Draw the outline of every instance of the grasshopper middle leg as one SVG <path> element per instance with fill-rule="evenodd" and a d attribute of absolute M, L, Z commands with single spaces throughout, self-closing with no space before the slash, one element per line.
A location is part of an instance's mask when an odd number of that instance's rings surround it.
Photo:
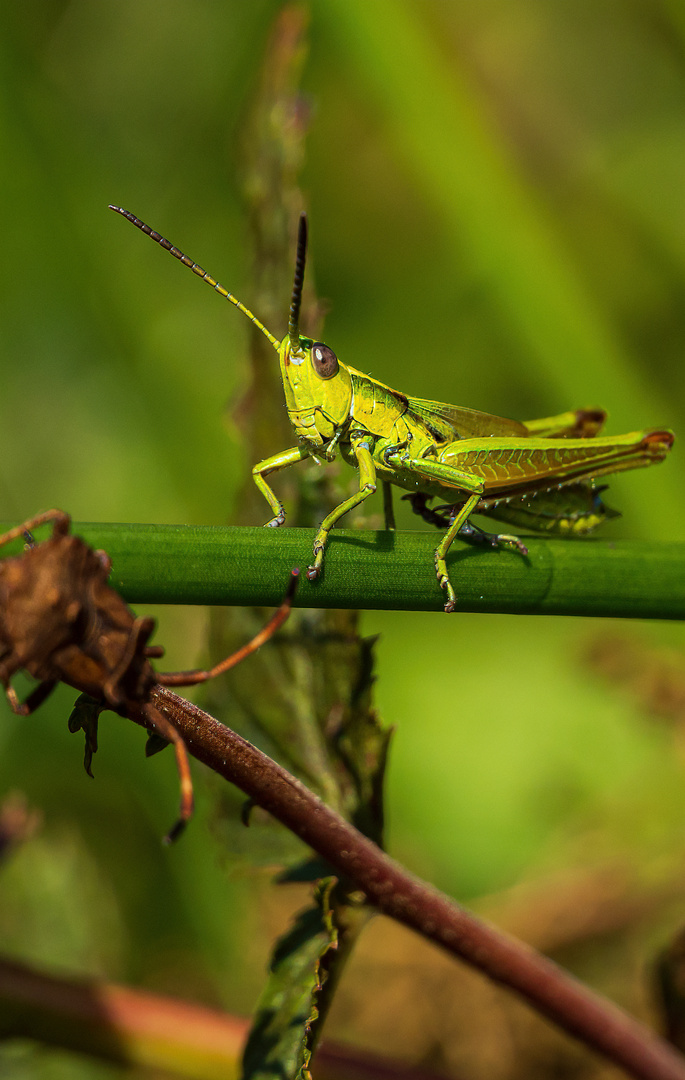
<path fill-rule="evenodd" d="M 343 515 L 364 501 L 376 491 L 376 471 L 368 439 L 363 437 L 359 438 L 352 436 L 351 443 L 359 471 L 359 490 L 352 496 L 335 508 L 323 521 L 315 537 L 313 548 L 314 562 L 308 567 L 307 576 L 309 580 L 315 580 L 319 575 L 322 569 L 325 546 L 331 529 Z"/>

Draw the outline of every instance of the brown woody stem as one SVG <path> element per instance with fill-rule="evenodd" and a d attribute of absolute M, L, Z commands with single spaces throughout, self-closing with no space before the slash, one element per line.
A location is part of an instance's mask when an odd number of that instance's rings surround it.
<path fill-rule="evenodd" d="M 545 957 L 480 920 L 428 884 L 414 877 L 319 799 L 297 779 L 241 737 L 197 707 L 160 686 L 153 693 L 154 704 L 175 724 L 193 755 L 234 784 L 310 846 L 342 876 L 357 886 L 380 911 L 419 932 L 500 984 L 509 987 L 557 1025 L 626 1070 L 629 1075 L 647 1080 L 685 1080 L 685 1059 L 653 1033 L 609 1001 L 592 992 Z"/>

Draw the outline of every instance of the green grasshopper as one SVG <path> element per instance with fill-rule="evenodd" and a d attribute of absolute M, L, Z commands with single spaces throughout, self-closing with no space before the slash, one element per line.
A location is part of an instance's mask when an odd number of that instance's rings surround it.
<path fill-rule="evenodd" d="M 475 542 L 514 547 L 526 556 L 527 548 L 515 535 L 483 533 L 468 521 L 473 512 L 538 531 L 570 535 L 584 535 L 614 513 L 603 506 L 594 480 L 599 477 L 663 461 L 675 438 L 669 430 L 649 430 L 611 437 L 597 437 L 607 415 L 601 410 L 578 410 L 527 422 L 502 418 L 464 407 L 409 397 L 341 362 L 329 346 L 299 334 L 299 320 L 307 245 L 307 218 L 300 216 L 295 272 L 287 333 L 280 343 L 247 308 L 197 264 L 130 212 L 111 206 L 242 311 L 278 351 L 288 415 L 297 436 L 296 445 L 256 464 L 251 473 L 274 514 L 267 527 L 282 526 L 286 512 L 266 478 L 305 459 L 333 461 L 337 453 L 359 473 L 358 490 L 333 509 L 321 524 L 313 544 L 313 562 L 306 573 L 310 581 L 320 577 L 329 532 L 345 514 L 375 493 L 379 478 L 383 488 L 386 527 L 394 529 L 391 484 L 406 490 L 414 511 L 445 530 L 434 556 L 438 582 L 446 594 L 445 611 L 455 611 L 457 597 L 447 571 L 446 556 L 457 534 Z M 448 499 L 447 505 L 432 510 L 427 503 L 434 498 Z"/>

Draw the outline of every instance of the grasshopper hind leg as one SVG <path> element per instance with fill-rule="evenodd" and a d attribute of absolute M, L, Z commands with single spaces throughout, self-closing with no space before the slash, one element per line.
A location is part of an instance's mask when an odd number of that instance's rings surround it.
<path fill-rule="evenodd" d="M 445 504 L 434 507 L 427 506 L 431 497 L 420 492 L 407 494 L 402 499 L 409 501 L 413 511 L 425 521 L 439 528 L 447 528 L 451 525 L 461 508 L 463 504 Z M 492 534 L 466 520 L 461 525 L 457 534 L 460 538 L 475 545 L 489 547 L 495 549 L 500 547 L 515 548 L 524 556 L 528 555 L 528 550 L 524 543 L 516 536 L 509 534 Z"/>
<path fill-rule="evenodd" d="M 438 512 L 437 508 L 431 508 L 428 504 L 432 497 L 421 492 L 404 494 L 401 500 L 409 502 L 413 512 L 429 524 L 431 524 L 438 528 L 445 528 L 449 526 L 451 518 L 444 514 Z"/>
<path fill-rule="evenodd" d="M 528 556 L 528 549 L 522 541 L 514 535 L 508 534 L 498 534 L 490 533 L 467 521 L 462 524 L 458 532 L 459 537 L 474 545 L 489 547 L 496 550 L 501 547 L 514 548 L 523 556 Z"/>

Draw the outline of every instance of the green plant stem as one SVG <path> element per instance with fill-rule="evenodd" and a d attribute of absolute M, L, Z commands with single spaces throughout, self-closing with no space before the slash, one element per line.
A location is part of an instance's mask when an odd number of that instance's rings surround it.
<path fill-rule="evenodd" d="M 530 538 L 528 558 L 510 550 L 478 549 L 464 542 L 455 542 L 447 560 L 462 611 L 679 619 L 685 617 L 685 543 L 624 540 L 565 540 Z M 275 606 L 281 601 L 292 567 L 305 568 L 311 559 L 313 531 L 295 528 L 104 524 L 75 524 L 72 530 L 93 546 L 107 551 L 112 560 L 111 583 L 129 603 L 249 605 Z M 322 579 L 310 584 L 303 573 L 295 604 L 299 607 L 352 608 L 441 611 L 444 601 L 433 570 L 433 554 L 438 536 L 430 533 L 338 530 L 331 535 Z M 16 553 L 19 548 L 7 545 L 0 555 Z"/>

